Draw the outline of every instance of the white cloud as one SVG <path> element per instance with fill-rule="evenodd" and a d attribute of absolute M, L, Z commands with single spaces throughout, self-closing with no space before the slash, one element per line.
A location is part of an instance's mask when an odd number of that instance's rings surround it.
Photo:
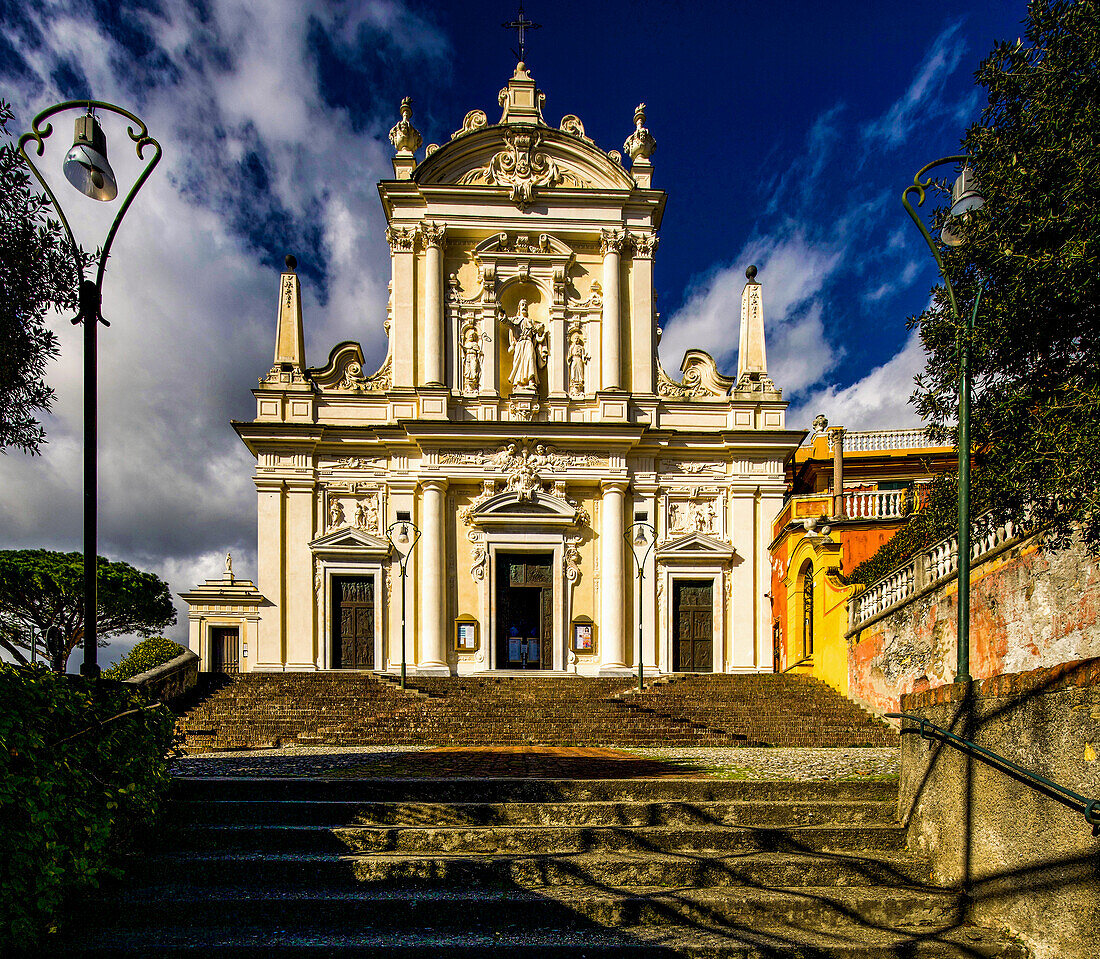
<path fill-rule="evenodd" d="M 324 102 L 307 44 L 307 27 L 330 30 L 341 49 L 352 51 L 362 25 L 391 31 L 389 39 L 398 50 L 439 57 L 448 47 L 438 32 L 394 2 L 326 6 L 218 0 L 201 16 L 191 4 L 174 3 L 139 18 L 166 57 L 164 83 L 137 90 L 118 66 L 126 54 L 79 3 L 42 3 L 27 10 L 41 34 L 41 43 L 16 48 L 31 74 L 4 91 L 25 122 L 41 105 L 65 98 L 52 79 L 58 62 L 78 60 L 95 95 L 136 109 L 165 148 L 163 160 L 133 204 L 116 240 L 106 274 L 103 310 L 112 327 L 99 330 L 99 551 L 159 573 L 176 593 L 218 573 L 226 550 L 233 550 L 239 575 L 254 578 L 255 503 L 250 456 L 228 423 L 255 415 L 249 387 L 271 365 L 278 271 L 259 265 L 246 215 L 271 203 L 287 215 L 319 224 L 319 245 L 327 255 L 327 301 L 322 307 L 315 284 L 304 278 L 307 358 L 314 366 L 324 362 L 328 346 L 341 339 L 359 339 L 370 360 L 380 362 L 386 350 L 383 329 L 389 261 L 373 182 L 389 173 L 390 146 L 383 137 L 397 115 L 396 102 L 354 128 L 345 113 Z M 57 394 L 42 456 L 0 455 L 0 546 L 80 549 L 82 532 L 83 333 L 60 316 L 51 325 L 61 337 L 62 354 L 47 375 Z M 64 202 L 79 240 L 94 248 L 106 233 L 105 206 L 65 194 Z M 140 166 L 123 128 L 105 115 L 111 161 L 121 182 L 130 183 Z M 234 162 L 255 149 L 264 156 L 269 187 L 266 195 L 241 195 Z M 71 119 L 62 116 L 40 165 L 52 171 L 67 148 Z M 172 637 L 186 636 L 183 616 Z"/>
<path fill-rule="evenodd" d="M 808 428 L 817 413 L 825 413 L 831 424 L 849 429 L 882 429 L 918 427 L 921 423 L 908 399 L 914 389 L 914 377 L 924 369 L 925 354 L 917 331 L 912 331 L 902 349 L 885 363 L 873 369 L 865 376 L 845 389 L 826 385 L 789 408 L 787 418 L 788 428 Z"/>
<path fill-rule="evenodd" d="M 967 46 L 961 34 L 962 21 L 956 21 L 945 28 L 936 38 L 918 68 L 916 74 L 907 89 L 880 117 L 864 125 L 861 132 L 866 145 L 880 144 L 890 147 L 898 146 L 907 140 L 915 123 L 930 116 L 955 113 L 957 106 L 945 106 L 942 96 L 946 80 L 959 64 Z"/>
<path fill-rule="evenodd" d="M 701 281 L 682 307 L 666 323 L 661 342 L 662 363 L 674 376 L 685 350 L 699 347 L 711 353 L 723 368 L 734 368 L 739 333 L 741 293 L 746 282 L 744 270 L 750 262 L 759 266 L 759 280 L 763 285 L 767 356 L 770 375 L 781 388 L 796 393 L 817 382 L 836 366 L 842 352 L 829 343 L 825 333 L 821 295 L 826 282 L 841 262 L 841 251 L 834 246 L 810 240 L 803 228 L 796 228 L 784 236 L 751 241 L 736 257 L 734 266 L 723 267 Z"/>

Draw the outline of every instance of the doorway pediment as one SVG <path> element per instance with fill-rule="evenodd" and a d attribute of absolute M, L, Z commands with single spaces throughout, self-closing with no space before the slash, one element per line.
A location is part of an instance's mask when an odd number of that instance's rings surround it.
<path fill-rule="evenodd" d="M 552 494 L 532 489 L 505 490 L 490 497 L 473 509 L 469 515 L 469 525 L 486 529 L 517 525 L 545 527 L 568 528 L 579 526 L 582 521 L 581 511 L 575 506 Z"/>
<path fill-rule="evenodd" d="M 712 563 L 717 562 L 725 564 L 734 563 L 739 561 L 735 550 L 728 544 L 710 535 L 695 531 L 683 535 L 660 546 L 657 551 L 657 560 L 662 563 L 695 562 L 703 561 Z"/>
<path fill-rule="evenodd" d="M 314 554 L 337 557 L 378 558 L 386 556 L 391 552 L 391 544 L 386 540 L 359 528 L 349 526 L 334 530 L 310 542 L 309 547 Z"/>

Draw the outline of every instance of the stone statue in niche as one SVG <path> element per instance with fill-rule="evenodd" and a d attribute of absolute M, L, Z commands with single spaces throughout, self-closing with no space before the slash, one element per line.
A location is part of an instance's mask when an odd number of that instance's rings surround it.
<path fill-rule="evenodd" d="M 342 504 L 338 499 L 332 499 L 329 504 L 329 528 L 335 528 L 344 524 L 345 520 L 344 512 Z"/>
<path fill-rule="evenodd" d="M 483 354 L 478 333 L 473 323 L 468 323 L 463 328 L 461 345 L 462 355 L 462 368 L 463 390 L 467 392 L 475 392 L 479 389 Z"/>
<path fill-rule="evenodd" d="M 584 377 L 585 371 L 585 365 L 589 357 L 585 350 L 583 336 L 579 323 L 574 323 L 570 328 L 570 342 L 568 354 L 568 389 L 571 396 L 583 396 L 585 391 Z"/>
<path fill-rule="evenodd" d="M 509 349 L 513 356 L 512 369 L 509 380 L 513 389 L 537 391 L 539 382 L 539 369 L 545 367 L 548 355 L 547 333 L 542 324 L 529 316 L 527 299 L 520 299 L 516 317 L 505 316 L 503 320 L 508 325 L 510 342 Z"/>

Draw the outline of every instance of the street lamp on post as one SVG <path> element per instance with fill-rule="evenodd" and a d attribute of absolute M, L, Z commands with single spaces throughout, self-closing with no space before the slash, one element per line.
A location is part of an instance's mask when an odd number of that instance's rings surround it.
<path fill-rule="evenodd" d="M 917 207 L 923 204 L 927 191 L 935 182 L 932 177 L 923 178 L 931 169 L 948 164 L 964 164 L 952 188 L 952 202 L 947 219 L 940 232 L 940 239 L 946 246 L 960 246 L 964 239 L 952 227 L 985 204 L 966 154 L 938 159 L 922 167 L 914 177 L 914 182 L 903 191 L 902 203 L 917 226 L 934 256 L 947 291 L 950 305 L 959 331 L 959 401 L 957 445 L 958 449 L 958 638 L 956 682 L 970 683 L 969 652 L 970 546 L 970 414 L 971 386 L 970 359 L 971 341 L 982 290 L 979 284 L 972 309 L 963 328 L 955 292 L 938 247 L 927 227 L 910 202 L 910 193 L 917 196 Z"/>
<path fill-rule="evenodd" d="M 162 152 L 159 143 L 149 136 L 145 123 L 131 112 L 106 102 L 91 100 L 74 100 L 57 104 L 42 111 L 33 120 L 30 131 L 20 137 L 17 150 L 42 186 L 66 233 L 80 279 L 78 294 L 79 313 L 71 322 L 84 324 L 84 610 L 83 637 L 84 657 L 80 671 L 85 677 L 98 678 L 100 671 L 97 660 L 96 585 L 97 547 L 97 329 L 99 324 L 110 325 L 101 315 L 102 288 L 105 268 L 116 233 L 131 203 L 161 158 Z M 119 195 L 116 180 L 108 160 L 106 139 L 94 111 L 114 112 L 132 122 L 126 131 L 135 145 L 139 160 L 145 160 L 145 151 L 151 148 L 153 153 L 118 209 L 101 250 L 94 282 L 86 278 L 83 258 L 61 205 L 53 191 L 31 159 L 26 146 L 33 141 L 36 156 L 43 156 L 46 138 L 54 131 L 49 118 L 62 112 L 80 109 L 86 112 L 76 120 L 74 141 L 62 167 L 66 179 L 86 197 L 110 203 Z"/>
<path fill-rule="evenodd" d="M 401 577 L 401 661 L 400 686 L 402 690 L 406 688 L 406 582 L 407 565 L 412 552 L 420 538 L 421 530 L 408 520 L 400 520 L 388 526 L 387 533 L 388 539 L 399 558 Z"/>
<path fill-rule="evenodd" d="M 644 565 L 654 545 L 656 537 L 655 527 L 647 522 L 634 522 L 623 534 L 636 564 L 638 575 L 638 615 L 637 620 L 638 642 L 638 685 L 639 691 L 643 690 L 644 682 L 643 649 L 643 604 L 642 589 L 644 577 Z"/>

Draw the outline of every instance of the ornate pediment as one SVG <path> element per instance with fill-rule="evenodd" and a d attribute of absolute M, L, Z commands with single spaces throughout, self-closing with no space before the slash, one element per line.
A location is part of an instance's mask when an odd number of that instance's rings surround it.
<path fill-rule="evenodd" d="M 346 341 L 337 345 L 331 352 L 326 367 L 307 371 L 313 381 L 323 391 L 350 393 L 384 392 L 390 389 L 392 380 L 391 373 L 391 357 L 388 355 L 382 366 L 374 374 L 366 375 L 364 367 L 364 359 L 361 347 L 357 342 Z"/>
<path fill-rule="evenodd" d="M 355 526 L 346 526 L 334 530 L 311 541 L 309 547 L 313 553 L 334 556 L 365 556 L 382 557 L 388 555 L 391 549 L 390 542 Z"/>
<path fill-rule="evenodd" d="M 463 518 L 469 525 L 482 528 L 506 526 L 529 525 L 573 528 L 587 523 L 587 513 L 575 504 L 543 490 L 521 486 L 491 495 L 474 505 Z"/>
<path fill-rule="evenodd" d="M 508 190 L 510 199 L 522 208 L 532 204 L 539 192 L 561 188 L 632 190 L 636 185 L 630 174 L 588 139 L 573 132 L 528 124 L 499 124 L 484 127 L 474 126 L 431 154 L 416 169 L 412 178 L 420 185 L 461 185 L 500 187 Z"/>
<path fill-rule="evenodd" d="M 663 563 L 690 562 L 704 561 L 726 563 L 734 562 L 737 555 L 733 547 L 711 535 L 697 531 L 688 533 L 660 545 L 657 550 L 657 560 Z"/>

